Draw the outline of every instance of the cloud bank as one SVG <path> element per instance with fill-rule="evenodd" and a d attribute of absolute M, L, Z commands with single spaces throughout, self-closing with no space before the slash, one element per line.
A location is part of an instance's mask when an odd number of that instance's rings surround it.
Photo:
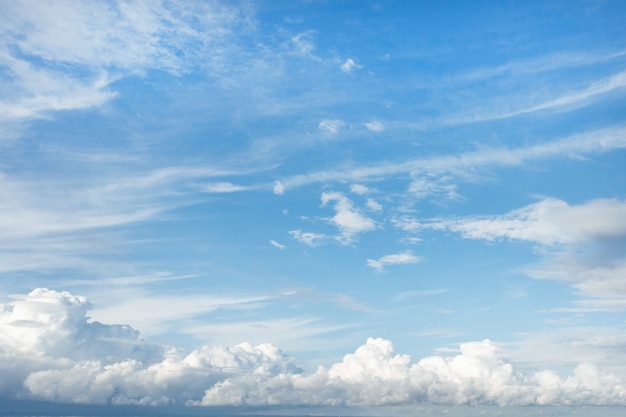
<path fill-rule="evenodd" d="M 429 356 L 414 362 L 410 356 L 396 353 L 390 340 L 370 338 L 353 353 L 345 355 L 340 362 L 305 373 L 292 358 L 273 345 L 242 343 L 233 347 L 204 346 L 188 352 L 176 348 L 159 346 L 142 341 L 137 331 L 125 325 L 109 325 L 91 321 L 86 314 L 92 305 L 85 298 L 67 293 L 40 288 L 0 308 L 0 395 L 5 398 L 33 398 L 64 402 L 104 404 L 269 405 L 327 405 L 370 406 L 424 404 L 469 405 L 483 404 L 514 405 L 626 405 L 626 375 L 607 372 L 592 363 L 579 363 L 570 375 L 562 376 L 551 370 L 523 373 L 507 360 L 505 353 L 498 344 L 488 340 L 461 344 L 458 353 L 450 356 Z"/>

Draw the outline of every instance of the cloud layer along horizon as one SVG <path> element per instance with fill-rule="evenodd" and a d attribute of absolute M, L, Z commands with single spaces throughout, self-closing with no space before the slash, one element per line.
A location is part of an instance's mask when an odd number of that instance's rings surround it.
<path fill-rule="evenodd" d="M 523 373 L 505 359 L 506 355 L 498 344 L 488 340 L 462 343 L 456 353 L 444 356 L 428 356 L 415 361 L 408 355 L 396 353 L 391 341 L 380 338 L 370 338 L 353 353 L 346 354 L 341 361 L 329 367 L 319 366 L 314 372 L 305 373 L 292 358 L 273 345 L 244 343 L 233 346 L 205 346 L 189 351 L 142 342 L 137 331 L 126 325 L 111 325 L 90 321 L 86 313 L 92 307 L 86 298 L 39 287 L 26 296 L 0 308 L 0 392 L 3 398 L 30 398 L 75 403 L 163 405 L 168 404 L 203 405 L 326 405 L 368 406 L 422 404 L 464 405 L 490 404 L 501 405 L 626 405 L 626 375 L 607 372 L 590 363 L 580 363 L 566 376 L 550 370 Z"/>

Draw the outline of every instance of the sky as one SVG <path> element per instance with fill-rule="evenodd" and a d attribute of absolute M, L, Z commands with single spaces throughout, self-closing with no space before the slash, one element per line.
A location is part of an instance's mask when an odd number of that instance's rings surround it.
<path fill-rule="evenodd" d="M 626 405 L 626 4 L 621 1 L 462 2 L 348 1 L 0 1 L 0 401 L 73 403 L 82 405 L 276 407 L 354 407 L 374 415 L 390 408 L 457 415 L 527 415 L 529 406 L 542 415 L 592 415 Z"/>

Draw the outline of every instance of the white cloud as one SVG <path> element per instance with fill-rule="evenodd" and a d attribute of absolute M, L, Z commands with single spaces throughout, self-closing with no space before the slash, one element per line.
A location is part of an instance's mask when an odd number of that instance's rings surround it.
<path fill-rule="evenodd" d="M 373 121 L 365 123 L 366 128 L 374 132 L 379 133 L 384 131 L 385 130 L 385 126 L 379 121 Z"/>
<path fill-rule="evenodd" d="M 369 259 L 367 261 L 367 265 L 372 268 L 379 272 L 382 272 L 386 266 L 390 265 L 409 264 L 413 264 L 421 262 L 423 259 L 415 255 L 409 250 L 404 252 L 396 254 L 386 255 L 381 257 L 377 260 Z"/>
<path fill-rule="evenodd" d="M 273 188 L 273 193 L 277 195 L 281 195 L 284 194 L 285 188 L 284 184 L 283 183 L 279 181 L 275 181 Z"/>
<path fill-rule="evenodd" d="M 41 4 L 35 0 L 6 4 L 1 22 L 2 36 L 7 37 L 17 33 L 23 34 L 12 39 L 24 53 L 48 60 L 103 68 L 114 67 L 129 69 L 154 68 L 176 71 L 182 70 L 184 58 L 199 58 L 208 46 L 215 46 L 229 34 L 233 28 L 242 23 L 242 10 L 214 3 L 195 2 L 187 6 L 176 4 L 114 2 L 107 5 L 96 2 L 87 2 L 78 4 L 59 2 Z M 186 54 L 181 57 L 180 52 L 184 46 Z M 28 27 L 28 31 L 22 33 L 24 27 Z"/>
<path fill-rule="evenodd" d="M 391 221 L 394 227 L 412 233 L 417 232 L 424 228 L 424 225 L 418 219 L 408 215 L 404 215 L 402 216 L 393 218 Z"/>
<path fill-rule="evenodd" d="M 366 204 L 369 209 L 373 211 L 382 211 L 383 208 L 382 205 L 375 200 L 370 198 L 368 198 Z"/>
<path fill-rule="evenodd" d="M 362 68 L 362 66 L 357 64 L 352 58 L 348 58 L 340 67 L 343 72 L 350 74 L 354 69 L 358 69 Z"/>
<path fill-rule="evenodd" d="M 350 186 L 350 191 L 358 195 L 363 195 L 367 194 L 371 191 L 370 190 L 367 186 L 360 184 L 354 184 Z"/>
<path fill-rule="evenodd" d="M 177 3 L 112 2 L 105 4 L 97 2 L 43 2 L 27 1 L 3 3 L 3 12 L 0 18 L 0 40 L 5 47 L 0 53 L 0 64 L 7 72 L 0 82 L 4 94 L 0 102 L 0 122 L 4 126 L 0 131 L 0 139 L 15 139 L 22 131 L 24 121 L 48 117 L 52 112 L 100 107 L 115 96 L 107 87 L 119 77 L 130 74 L 140 75 L 147 69 L 158 69 L 177 74 L 187 71 L 191 64 L 204 66 L 210 72 L 223 71 L 227 61 L 225 51 L 234 46 L 228 38 L 235 30 L 246 24 L 245 10 L 215 3 L 197 2 L 183 6 Z M 75 69 L 74 75 L 59 70 L 68 67 Z"/>
<path fill-rule="evenodd" d="M 334 202 L 334 207 L 336 214 L 328 220 L 340 229 L 340 233 L 338 240 L 344 244 L 348 244 L 352 242 L 357 234 L 373 230 L 376 228 L 376 223 L 371 219 L 361 214 L 353 205 L 351 201 L 341 193 L 333 192 L 325 192 L 321 194 L 322 207 Z"/>
<path fill-rule="evenodd" d="M 433 176 L 426 176 L 412 180 L 408 188 L 408 192 L 416 199 L 422 199 L 442 196 L 446 199 L 453 200 L 459 199 L 460 197 L 457 191 L 457 185 L 453 183 L 453 178 L 444 175 L 439 177 Z"/>
<path fill-rule="evenodd" d="M 487 112 L 469 117 L 451 121 L 448 123 L 466 123 L 504 119 L 546 110 L 561 111 L 568 111 L 582 107 L 598 99 L 605 94 L 615 91 L 623 90 L 626 86 L 626 71 L 622 71 L 611 76 L 597 81 L 593 83 L 586 88 L 581 90 L 563 94 L 556 98 L 551 98 L 543 102 L 532 104 L 506 112 L 499 111 L 490 113 Z"/>
<path fill-rule="evenodd" d="M 515 370 L 512 364 L 501 359 L 499 347 L 488 340 L 461 344 L 458 356 L 430 356 L 413 363 L 408 355 L 395 354 L 390 341 L 370 338 L 367 343 L 329 368 L 320 367 L 313 375 L 282 375 L 266 378 L 240 377 L 221 382 L 206 391 L 201 404 L 210 405 L 223 405 L 228 404 L 251 405 L 289 404 L 368 406 L 414 404 L 437 404 L 460 405 L 495 404 L 500 406 L 605 404 L 610 405 L 624 404 L 626 391 L 623 377 L 603 372 L 592 364 L 580 364 L 571 376 L 562 377 L 552 371 L 541 371 L 529 376 Z"/>
<path fill-rule="evenodd" d="M 323 240 L 327 239 L 327 236 L 323 234 L 319 234 L 310 232 L 303 232 L 300 230 L 293 230 L 289 232 L 290 236 L 294 239 L 300 242 L 308 245 L 313 247 L 318 245 Z"/>
<path fill-rule="evenodd" d="M 413 362 L 409 355 L 395 353 L 391 341 L 369 337 L 366 343 L 330 367 L 318 367 L 313 373 L 303 373 L 292 358 L 284 355 L 276 346 L 265 343 L 253 344 L 246 342 L 233 346 L 204 346 L 190 351 L 147 344 L 138 339 L 138 332 L 125 325 L 109 325 L 89 321 L 86 314 L 91 305 L 85 298 L 62 292 L 38 289 L 0 309 L 0 389 L 4 398 L 28 398 L 78 403 L 224 405 L 297 405 L 366 406 L 436 404 L 457 405 L 493 404 L 502 406 L 519 405 L 626 405 L 626 370 L 620 362 L 609 372 L 588 360 L 605 363 L 616 355 L 584 355 L 601 345 L 608 354 L 624 345 L 624 336 L 591 332 L 584 345 L 568 342 L 570 357 L 583 360 L 574 364 L 573 374 L 564 376 L 548 369 L 524 373 L 505 358 L 511 355 L 525 364 L 525 358 L 535 360 L 531 352 L 537 349 L 531 343 L 511 352 L 488 340 L 461 344 L 459 352 L 450 356 L 428 356 Z M 230 329 L 238 337 L 263 325 L 302 331 L 316 331 L 309 320 L 298 320 L 287 323 L 248 323 L 246 328 Z M 550 339 L 542 359 L 550 358 L 550 352 L 558 353 Z M 207 329 L 220 331 L 219 326 L 209 324 Z M 319 331 L 334 331 L 320 326 Z"/>
<path fill-rule="evenodd" d="M 293 44 L 297 53 L 298 54 L 312 59 L 316 61 L 321 61 L 321 59 L 313 54 L 315 48 L 314 39 L 314 31 L 307 31 L 298 34 L 291 38 Z"/>
<path fill-rule="evenodd" d="M 213 182 L 215 183 L 210 183 L 203 186 L 202 189 L 204 192 L 211 193 L 228 193 L 248 190 L 248 187 L 236 185 L 229 182 Z"/>
<path fill-rule="evenodd" d="M 603 129 L 584 133 L 552 141 L 541 141 L 534 145 L 515 148 L 486 148 L 457 155 L 446 155 L 429 158 L 408 159 L 402 162 L 370 164 L 366 166 L 353 166 L 343 169 L 320 171 L 297 175 L 283 179 L 283 184 L 288 188 L 298 187 L 314 183 L 343 182 L 341 181 L 360 182 L 373 178 L 383 178 L 407 173 L 414 178 L 421 176 L 434 182 L 435 189 L 448 193 L 455 190 L 446 187 L 452 180 L 467 179 L 468 175 L 480 169 L 496 167 L 507 167 L 518 166 L 531 161 L 539 161 L 551 158 L 579 158 L 587 155 L 602 153 L 626 147 L 626 128 L 618 125 Z M 416 190 L 432 190 L 428 187 L 420 186 Z M 436 180 L 444 176 L 449 178 L 443 182 Z"/>
<path fill-rule="evenodd" d="M 281 244 L 274 240 L 270 240 L 270 244 L 275 247 L 280 249 L 283 250 L 286 248 L 285 245 Z"/>
<path fill-rule="evenodd" d="M 320 122 L 318 126 L 319 129 L 327 133 L 332 135 L 336 135 L 339 131 L 345 124 L 343 121 L 336 119 L 325 119 Z"/>
<path fill-rule="evenodd" d="M 626 202 L 615 199 L 600 199 L 592 200 L 576 205 L 570 205 L 560 199 L 546 198 L 538 202 L 503 215 L 460 218 L 460 219 L 434 221 L 421 226 L 442 230 L 448 230 L 459 233 L 465 238 L 492 241 L 505 239 L 526 241 L 538 244 L 545 250 L 546 264 L 527 268 L 528 274 L 536 278 L 559 279 L 570 283 L 585 295 L 610 298 L 626 295 L 626 286 L 622 278 L 626 270 L 626 255 L 618 249 L 626 239 Z"/>
<path fill-rule="evenodd" d="M 433 223 L 430 227 L 437 228 L 442 227 L 460 233 L 466 238 L 477 239 L 483 239 L 491 241 L 501 239 L 524 240 L 546 245 L 567 244 L 589 241 L 606 238 L 626 236 L 626 202 L 613 199 L 602 199 L 592 200 L 583 204 L 571 206 L 561 200 L 548 198 L 514 211 L 505 215 L 461 219 L 457 221 L 445 221 L 439 224 Z"/>
<path fill-rule="evenodd" d="M 520 61 L 514 61 L 495 67 L 475 69 L 459 76 L 458 80 L 481 80 L 495 77 L 507 74 L 519 75 L 520 74 L 532 74 L 557 70 L 574 67 L 593 65 L 606 62 L 611 61 L 624 56 L 626 52 L 622 50 L 610 53 L 595 51 L 591 53 L 569 52 L 560 52 L 531 58 Z"/>

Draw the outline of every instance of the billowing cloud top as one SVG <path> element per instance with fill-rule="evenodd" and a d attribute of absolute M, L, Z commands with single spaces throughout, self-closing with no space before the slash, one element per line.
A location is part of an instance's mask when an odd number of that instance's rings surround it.
<path fill-rule="evenodd" d="M 274 345 L 243 343 L 233 347 L 204 346 L 190 352 L 148 344 L 138 339 L 138 332 L 125 325 L 108 325 L 89 321 L 86 315 L 90 305 L 86 298 L 40 288 L 0 309 L 1 395 L 5 398 L 37 398 L 63 402 L 117 404 L 256 405 L 290 404 L 295 405 L 342 405 L 365 406 L 414 404 L 494 404 L 502 405 L 591 404 L 626 405 L 626 382 L 623 375 L 607 373 L 589 363 L 581 363 L 570 376 L 563 377 L 549 370 L 528 374 L 522 373 L 504 359 L 502 349 L 489 340 L 461 344 L 459 353 L 449 356 L 429 356 L 414 362 L 409 355 L 395 353 L 391 341 L 371 337 L 353 353 L 345 355 L 342 361 L 307 374 L 296 365 L 294 359 L 285 355 Z"/>

